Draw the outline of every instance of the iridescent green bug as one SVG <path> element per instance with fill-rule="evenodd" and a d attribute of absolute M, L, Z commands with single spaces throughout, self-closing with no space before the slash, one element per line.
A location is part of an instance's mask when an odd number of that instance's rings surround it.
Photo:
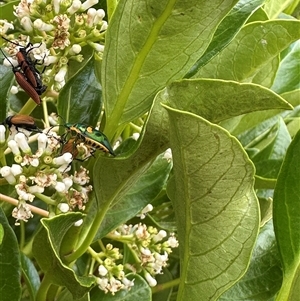
<path fill-rule="evenodd" d="M 79 123 L 74 124 L 68 123 L 66 123 L 65 126 L 68 130 L 72 137 L 75 138 L 75 143 L 82 142 L 93 150 L 99 149 L 100 150 L 106 153 L 108 153 L 114 156 L 115 156 L 115 154 L 110 144 L 108 139 L 103 133 L 96 129 L 91 126 L 89 126 Z"/>

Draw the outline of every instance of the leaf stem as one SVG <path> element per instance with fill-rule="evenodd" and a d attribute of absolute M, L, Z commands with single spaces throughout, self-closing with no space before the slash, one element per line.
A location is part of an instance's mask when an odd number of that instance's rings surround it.
<path fill-rule="evenodd" d="M 178 286 L 180 283 L 180 278 L 178 278 L 173 280 L 162 284 L 158 284 L 158 285 L 152 288 L 152 293 L 155 294 L 153 293 L 158 293 L 169 288 L 171 288 L 175 286 Z"/>

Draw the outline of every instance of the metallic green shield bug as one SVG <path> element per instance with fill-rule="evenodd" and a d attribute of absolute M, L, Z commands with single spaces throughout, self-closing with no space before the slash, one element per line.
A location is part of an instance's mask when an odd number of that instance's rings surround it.
<path fill-rule="evenodd" d="M 115 156 L 115 154 L 110 144 L 108 139 L 103 133 L 96 129 L 91 126 L 89 126 L 79 123 L 74 124 L 66 123 L 65 126 L 69 131 L 70 132 L 72 137 L 75 138 L 76 142 L 85 142 L 83 143 L 89 146 L 93 149 L 97 149 L 101 150 L 106 153 L 108 153 L 114 156 Z"/>

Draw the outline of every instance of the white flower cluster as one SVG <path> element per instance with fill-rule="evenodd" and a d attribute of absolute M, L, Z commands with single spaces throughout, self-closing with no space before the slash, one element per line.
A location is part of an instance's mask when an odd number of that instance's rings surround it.
<path fill-rule="evenodd" d="M 131 250 L 135 253 L 135 257 L 139 258 L 139 262 L 142 269 L 143 269 L 144 275 L 150 286 L 156 286 L 157 283 L 154 277 L 157 274 L 161 274 L 163 269 L 163 268 L 167 266 L 167 262 L 169 258 L 169 254 L 172 252 L 172 248 L 178 247 L 178 242 L 175 236 L 172 232 L 167 239 L 167 233 L 164 229 L 159 231 L 153 227 L 148 227 L 144 224 L 139 223 L 135 225 L 123 225 L 119 227 L 116 231 L 114 231 L 113 235 L 120 238 L 126 236 L 131 242 L 127 244 L 129 245 Z"/>
<path fill-rule="evenodd" d="M 98 287 L 106 293 L 110 292 L 113 296 L 117 292 L 121 290 L 129 290 L 134 284 L 134 280 L 132 281 L 125 277 L 124 268 L 123 264 L 117 264 L 116 261 L 122 259 L 122 254 L 120 253 L 118 248 L 113 248 L 112 244 L 107 244 L 105 252 L 99 253 L 99 260 L 101 263 L 98 268 L 99 277 L 97 277 L 97 281 Z"/>
<path fill-rule="evenodd" d="M 11 128 L 7 143 L 8 149 L 13 153 L 15 163 L 10 166 L 3 166 L 0 170 L 0 174 L 10 185 L 14 185 L 19 201 L 18 207 L 14 208 L 12 215 L 16 218 L 16 224 L 19 224 L 19 220 L 27 221 L 32 215 L 26 202 L 32 202 L 37 195 L 42 200 L 53 205 L 57 205 L 61 212 L 65 212 L 75 210 L 85 210 L 85 205 L 88 201 L 88 193 L 92 190 L 92 186 L 88 185 L 89 181 L 88 171 L 81 167 L 80 170 L 75 172 L 74 176 L 66 173 L 70 168 L 73 157 L 71 153 L 67 152 L 58 156 L 61 144 L 59 138 L 55 132 L 41 133 L 35 135 L 37 140 L 37 149 L 34 153 L 28 143 L 28 137 L 22 132 L 15 133 Z M 2 139 L 5 135 L 6 127 L 0 124 L 0 137 L 1 143 L 6 143 Z M 43 195 L 46 189 L 50 191 L 55 191 L 52 199 Z"/>
<path fill-rule="evenodd" d="M 104 49 L 104 32 L 107 28 L 107 23 L 104 19 L 106 12 L 102 9 L 96 9 L 91 6 L 98 4 L 98 0 L 88 0 L 83 3 L 79 0 L 73 0 L 69 1 L 57 0 L 53 1 L 47 0 L 41 2 L 40 0 L 21 0 L 17 6 L 14 6 L 14 14 L 17 18 L 21 26 L 29 37 L 20 35 L 17 39 L 12 35 L 7 35 L 10 29 L 14 29 L 14 25 L 6 20 L 0 20 L 0 34 L 13 41 L 12 42 L 24 47 L 29 46 L 28 41 L 34 44 L 27 49 L 27 54 L 44 66 L 55 64 L 52 68 L 47 68 L 42 80 L 47 83 L 54 84 L 52 88 L 58 92 L 65 85 L 67 72 L 68 60 L 74 60 L 80 62 L 84 59 L 81 53 L 82 47 L 88 45 L 98 52 L 101 57 Z M 19 51 L 19 47 L 14 44 L 9 44 L 3 49 L 13 58 L 8 60 L 15 66 L 18 65 L 15 58 L 16 53 Z"/>

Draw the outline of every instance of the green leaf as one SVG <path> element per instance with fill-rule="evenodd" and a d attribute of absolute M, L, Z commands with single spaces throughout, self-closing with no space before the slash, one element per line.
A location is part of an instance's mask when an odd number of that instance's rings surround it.
<path fill-rule="evenodd" d="M 271 130 L 268 136 L 265 137 L 263 141 L 264 146 L 262 150 L 258 152 L 255 156 L 251 157 L 252 160 L 256 167 L 256 174 L 262 177 L 271 178 L 276 179 L 280 169 L 283 159 L 290 144 L 291 140 L 289 133 L 285 124 L 282 118 L 279 118 L 278 122 L 275 128 L 275 132 Z M 261 148 L 257 144 L 256 147 Z"/>
<path fill-rule="evenodd" d="M 273 227 L 272 221 L 269 221 L 260 231 L 253 253 L 249 267 L 246 274 L 232 287 L 221 296 L 218 301 L 240 300 L 263 301 L 269 300 L 271 298 L 279 291 L 282 281 L 282 272 Z"/>
<path fill-rule="evenodd" d="M 56 216 L 49 219 L 42 219 L 41 222 L 44 227 L 36 234 L 33 243 L 33 253 L 39 265 L 50 282 L 59 286 L 65 286 L 71 293 L 75 300 L 83 297 L 91 288 L 95 281 L 93 277 L 78 276 L 71 268 L 64 264 L 60 255 L 61 247 L 66 235 L 71 228 L 74 227 L 74 223 L 83 217 L 83 215 L 79 213 L 68 213 L 68 214 Z M 39 291 L 37 296 L 43 292 Z"/>
<path fill-rule="evenodd" d="M 281 62 L 278 70 L 276 76 L 272 89 L 277 93 L 282 93 L 295 90 L 300 88 L 299 73 L 300 50 L 300 41 L 296 41 L 292 46 L 290 50 L 286 56 L 285 56 Z"/>
<path fill-rule="evenodd" d="M 239 81 L 251 81 L 251 79 L 283 50 L 300 37 L 300 22 L 295 20 L 272 20 L 270 21 L 256 22 L 248 24 L 240 31 L 232 42 L 220 53 L 215 57 L 196 74 L 195 77 L 218 78 Z"/>
<path fill-rule="evenodd" d="M 40 285 L 40 277 L 32 261 L 22 253 L 21 254 L 22 274 L 24 281 L 25 281 L 27 290 L 30 296 L 31 300 L 35 300 L 35 297 L 37 292 Z"/>
<path fill-rule="evenodd" d="M 14 14 L 13 13 L 14 9 L 13 8 L 14 6 L 19 4 L 21 2 L 17 0 L 18 1 L 10 1 L 7 3 L 2 2 L 0 5 L 1 17 L 1 19 L 5 19 L 4 18 L 8 21 L 15 21 L 16 18 Z"/>
<path fill-rule="evenodd" d="M 97 286 L 92 291 L 90 300 L 93 301 L 99 301 L 97 300 L 106 301 L 151 301 L 151 290 L 148 284 L 141 276 L 137 275 L 130 274 L 125 276 L 130 280 L 134 279 L 134 285 L 129 291 L 127 290 L 122 290 L 118 292 L 114 295 L 109 294 L 105 294 L 105 292 L 100 290 Z"/>
<path fill-rule="evenodd" d="M 8 116 L 6 116 L 8 108 L 7 97 L 8 99 L 8 93 L 10 93 L 11 85 L 14 75 L 10 68 L 0 65 L 0 76 L 1 80 L 0 99 L 0 103 L 1 107 L 0 114 L 0 122 L 1 122 Z"/>
<path fill-rule="evenodd" d="M 164 105 L 168 112 L 170 123 L 170 141 L 173 155 L 174 175 L 168 186 L 168 193 L 176 212 L 181 262 L 181 281 L 178 293 L 178 300 L 198 300 L 200 295 L 202 300 L 215 300 L 222 293 L 232 285 L 245 273 L 257 235 L 260 221 L 258 203 L 253 189 L 254 179 L 254 167 L 239 142 L 224 129 L 200 117 L 188 112 L 180 111 Z"/>
<path fill-rule="evenodd" d="M 288 148 L 277 182 L 274 193 L 273 207 L 274 229 L 283 267 L 284 275 L 283 284 L 278 297 L 276 300 L 283 300 L 287 301 L 292 300 L 297 300 L 296 296 L 299 296 L 300 241 L 300 231 L 299 233 L 300 217 L 299 213 L 300 211 L 300 175 L 299 171 L 300 161 L 299 151 L 300 147 L 300 133 L 299 131 Z"/>
<path fill-rule="evenodd" d="M 232 9 L 229 14 L 225 17 L 219 25 L 209 46 L 201 57 L 186 75 L 185 77 L 188 78 L 192 77 L 196 72 L 225 47 L 226 47 L 245 23 L 249 17 L 264 1 L 260 0 L 240 0 Z"/>
<path fill-rule="evenodd" d="M 128 122 L 142 115 L 150 109 L 155 94 L 167 84 L 184 76 L 205 50 L 211 39 L 218 25 L 236 2 L 236 0 L 198 1 L 153 0 L 147 1 L 124 0 L 119 2 L 111 20 L 107 33 L 101 73 L 105 105 L 107 116 L 107 135 L 111 139 L 117 126 Z"/>
<path fill-rule="evenodd" d="M 20 256 L 18 243 L 14 232 L 10 226 L 5 215 L 0 207 L 0 229 L 3 237 L 2 242 L 0 245 L 0 291 L 1 301 L 20 300 L 21 296 L 21 286 L 20 279 L 21 273 L 20 260 Z"/>
<path fill-rule="evenodd" d="M 163 154 L 157 157 L 155 161 L 136 177 L 131 177 L 134 179 L 130 179 L 130 184 L 126 185 L 126 192 L 120 191 L 119 195 L 115 195 L 114 204 L 107 212 L 99 230 L 95 238 L 95 240 L 102 237 L 106 234 L 113 230 L 118 226 L 135 216 L 148 204 L 152 202 L 162 189 L 166 183 L 172 166 L 171 162 L 164 158 Z M 96 184 L 95 189 L 97 195 L 98 188 Z"/>
<path fill-rule="evenodd" d="M 213 122 L 216 122 L 253 111 L 278 108 L 285 109 L 292 109 L 292 107 L 281 97 L 270 90 L 261 86 L 253 84 L 242 84 L 237 82 L 211 79 L 194 79 L 192 80 L 183 80 L 174 82 L 167 87 L 167 96 L 170 101 L 174 102 L 179 110 L 186 110 L 202 116 L 207 119 Z"/>
<path fill-rule="evenodd" d="M 288 7 L 293 1 L 294 0 L 269 0 L 268 2 L 267 0 L 264 6 L 264 9 L 268 15 L 270 19 L 274 19 Z"/>
<path fill-rule="evenodd" d="M 102 107 L 101 88 L 95 76 L 93 59 L 90 59 L 84 67 L 84 68 L 80 70 L 68 81 L 59 94 L 57 107 L 59 115 L 63 117 L 64 120 L 70 123 L 83 123 L 89 125 L 96 125 L 99 118 Z"/>

